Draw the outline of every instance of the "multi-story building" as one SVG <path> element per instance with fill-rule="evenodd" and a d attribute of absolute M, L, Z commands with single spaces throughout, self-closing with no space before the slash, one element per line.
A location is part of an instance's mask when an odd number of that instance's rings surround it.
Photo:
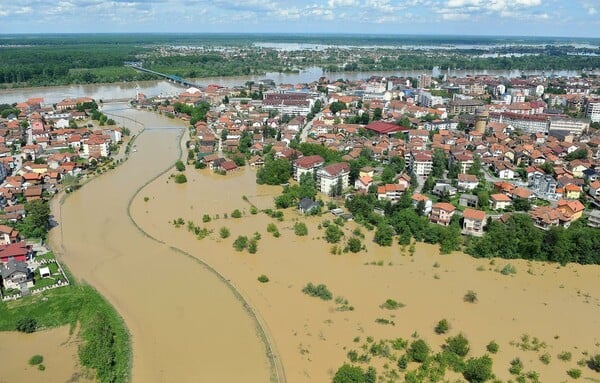
<path fill-rule="evenodd" d="M 468 208 L 466 208 L 463 213 L 463 219 L 462 234 L 468 235 L 481 236 L 484 234 L 483 229 L 486 224 L 486 214 L 484 211 Z"/>
<path fill-rule="evenodd" d="M 525 115 L 514 113 L 500 113 L 492 112 L 490 115 L 490 122 L 504 123 L 509 125 L 516 129 L 520 130 L 524 133 L 547 133 L 549 125 L 549 121 L 548 117 L 539 115 Z"/>
<path fill-rule="evenodd" d="M 549 126 L 549 134 L 551 135 L 554 133 L 565 134 L 569 134 L 580 135 L 588 130 L 590 124 L 589 120 L 585 119 L 564 118 L 558 117 L 550 117 Z"/>
<path fill-rule="evenodd" d="M 410 168 L 413 173 L 418 176 L 427 176 L 432 170 L 433 163 L 433 159 L 432 155 L 430 151 L 415 151 L 410 153 Z"/>
<path fill-rule="evenodd" d="M 590 119 L 593 122 L 600 122 L 600 98 L 598 99 L 592 99 L 588 100 L 586 111 L 586 117 Z"/>
<path fill-rule="evenodd" d="M 484 105 L 481 100 L 469 99 L 457 99 L 449 102 L 449 113 L 454 115 L 464 113 L 473 114 L 476 110 Z"/>
<path fill-rule="evenodd" d="M 453 215 L 454 215 L 456 208 L 452 205 L 448 203 L 444 202 L 440 202 L 433 204 L 431 212 L 429 218 L 430 222 L 435 223 L 446 226 L 450 224 Z"/>
<path fill-rule="evenodd" d="M 349 186 L 349 177 L 350 169 L 348 163 L 335 163 L 322 168 L 317 171 L 317 185 L 320 192 L 332 195 L 337 195 L 341 194 L 341 190 L 336 190 L 339 186 L 343 190 Z"/>
<path fill-rule="evenodd" d="M 321 156 L 317 155 L 313 155 L 309 156 L 305 156 L 293 161 L 292 165 L 293 175 L 293 180 L 299 181 L 301 176 L 306 173 L 309 173 L 316 178 L 317 170 L 323 167 L 325 161 Z"/>

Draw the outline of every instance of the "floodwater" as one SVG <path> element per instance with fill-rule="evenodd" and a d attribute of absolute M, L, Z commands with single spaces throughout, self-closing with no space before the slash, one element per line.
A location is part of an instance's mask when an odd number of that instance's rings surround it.
<path fill-rule="evenodd" d="M 519 356 L 525 365 L 525 371 L 537 371 L 543 382 L 567 380 L 566 370 L 576 367 L 586 351 L 592 354 L 600 352 L 600 297 L 597 286 L 600 275 L 600 267 L 533 263 L 518 260 L 509 262 L 517 268 L 516 275 L 508 276 L 499 273 L 508 260 L 477 260 L 463 254 L 439 255 L 437 247 L 418 243 L 414 257 L 399 247 L 381 248 L 371 242 L 372 234 L 364 230 L 367 253 L 332 255 L 317 225 L 332 216 L 305 218 L 291 210 L 285 210 L 285 221 L 279 222 L 262 213 L 251 215 L 248 201 L 261 209 L 269 207 L 281 188 L 255 185 L 255 170 L 248 168 L 227 176 L 213 175 L 208 169 L 198 170 L 188 167 L 186 184 L 176 185 L 168 181 L 168 175 L 162 176 L 141 190 L 132 203 L 132 216 L 149 234 L 178 247 L 209 264 L 233 282 L 265 321 L 274 340 L 289 382 L 327 382 L 343 363 L 349 350 L 358 350 L 368 336 L 378 339 L 410 338 L 415 332 L 438 351 L 448 335 L 436 335 L 432 329 L 440 319 L 446 318 L 451 324 L 450 336 L 463 332 L 471 343 L 470 357 L 486 354 L 485 346 L 493 339 L 500 345 L 500 353 L 493 355 L 495 375 L 502 380 L 511 379 L 508 369 L 510 360 Z M 301 290 L 308 282 L 326 284 L 335 296 L 344 296 L 355 311 L 338 311 L 335 301 L 324 301 L 304 295 Z M 231 244 L 238 235 L 252 236 L 257 231 L 261 236 L 256 254 L 235 251 Z M 177 229 L 171 222 L 178 217 L 214 232 L 200 241 L 183 226 Z M 525 351 L 514 345 L 525 334 L 547 344 L 536 351 Z M 304 220 L 310 229 L 307 237 L 296 237 L 292 227 L 296 220 Z M 391 311 L 378 307 L 389 298 L 404 303 L 406 307 Z M 469 289 L 478 293 L 478 303 L 464 303 L 463 297 Z M 574 358 L 569 362 L 559 361 L 555 356 L 562 351 L 571 351 Z M 265 228 L 271 222 L 277 224 L 281 238 L 274 238 Z M 551 363 L 545 366 L 538 357 L 547 351 L 551 356 Z M 232 234 L 228 239 L 220 239 L 220 227 L 227 227 Z M 386 361 L 373 358 L 372 362 L 382 374 Z M 347 239 L 357 226 L 351 222 L 344 227 Z M 374 322 L 378 318 L 393 320 L 395 325 L 384 325 Z M 230 218 L 234 208 L 243 211 L 243 218 Z M 583 367 L 583 377 L 598 377 L 596 373 Z M 256 278 L 263 273 L 271 280 L 261 285 Z M 202 223 L 204 213 L 213 217 L 212 222 Z M 387 361 L 393 370 L 396 363 Z M 359 344 L 352 340 L 360 336 Z"/>
<path fill-rule="evenodd" d="M 143 234 L 128 217 L 128 204 L 140 187 L 174 163 L 179 156 L 180 136 L 185 129 L 181 123 L 149 113 L 126 109 L 121 105 L 106 105 L 104 112 L 113 112 L 145 124 L 148 129 L 136 138 L 137 149 L 124 164 L 92 181 L 67 198 L 60 209 L 55 203 L 53 212 L 61 225 L 51 231 L 51 244 L 75 276 L 93 286 L 114 305 L 123 318 L 131 334 L 133 353 L 132 382 L 268 382 L 270 378 L 270 367 L 265 344 L 259 336 L 257 324 L 231 289 L 213 273 L 192 258 Z M 118 123 L 124 122 L 135 132 L 137 125 L 116 117 Z M 167 200 L 164 207 L 176 202 Z"/>
<path fill-rule="evenodd" d="M 386 77 L 393 76 L 416 77 L 422 74 L 429 74 L 433 76 L 446 75 L 450 77 L 461 77 L 478 75 L 501 76 L 509 78 L 518 77 L 522 75 L 568 76 L 570 77 L 579 76 L 582 72 L 563 70 L 535 70 L 531 71 L 511 70 L 480 70 L 444 69 L 436 67 L 431 70 L 411 70 L 360 72 L 339 72 L 327 73 L 318 67 L 309 67 L 297 73 L 288 73 L 270 72 L 260 75 L 235 76 L 227 77 L 212 77 L 193 79 L 188 79 L 201 87 L 213 84 L 229 87 L 242 86 L 249 81 L 257 82 L 264 79 L 271 79 L 277 84 L 287 84 L 308 83 L 318 80 L 322 75 L 332 79 L 363 80 L 373 76 L 381 76 Z M 182 92 L 183 88 L 167 81 L 142 81 L 140 82 L 128 82 L 105 84 L 85 84 L 47 87 L 10 89 L 0 90 L 0 103 L 11 103 L 24 101 L 32 97 L 43 97 L 46 104 L 56 103 L 66 98 L 74 98 L 87 96 L 99 100 L 134 98 L 137 90 L 149 97 L 176 95 Z"/>
<path fill-rule="evenodd" d="M 34 382 L 78 382 L 82 383 L 91 381 L 86 376 L 78 361 L 78 354 L 79 339 L 75 333 L 71 335 L 69 326 L 62 327 L 26 334 L 18 332 L 0 332 L 0 358 L 2 365 L 0 372 L 0 382 L 5 383 Z M 32 366 L 28 363 L 30 358 L 35 355 L 43 356 L 44 371 L 40 371 L 37 365 Z"/>

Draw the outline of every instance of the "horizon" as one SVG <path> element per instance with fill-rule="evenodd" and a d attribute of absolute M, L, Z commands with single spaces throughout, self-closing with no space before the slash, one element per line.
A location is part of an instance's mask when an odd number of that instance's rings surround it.
<path fill-rule="evenodd" d="M 90 33 L 94 34 L 113 33 L 184 33 L 188 34 L 239 33 L 295 34 L 308 32 L 322 34 L 346 34 L 349 29 L 362 31 L 367 35 L 413 35 L 562 37 L 569 38 L 600 38 L 599 6 L 593 0 L 494 0 L 485 3 L 481 0 L 406 0 L 402 1 L 382 0 L 329 0 L 323 3 L 310 0 L 251 0 L 241 3 L 230 0 L 160 0 L 75 0 L 47 3 L 36 0 L 23 0 L 16 4 L 5 4 L 0 11 L 0 34 L 61 34 Z"/>

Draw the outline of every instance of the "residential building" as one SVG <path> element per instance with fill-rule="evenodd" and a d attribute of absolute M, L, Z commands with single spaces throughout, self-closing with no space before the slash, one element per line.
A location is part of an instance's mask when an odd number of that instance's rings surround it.
<path fill-rule="evenodd" d="M 592 99 L 588 100 L 586 111 L 586 118 L 588 118 L 593 122 L 600 122 L 600 98 L 596 99 Z"/>
<path fill-rule="evenodd" d="M 378 200 L 388 200 L 392 202 L 392 203 L 396 203 L 400 198 L 405 191 L 405 186 L 398 184 L 386 184 L 378 187 L 377 193 L 378 197 Z"/>
<path fill-rule="evenodd" d="M 570 222 L 572 222 L 578 219 L 582 216 L 584 209 L 585 211 L 585 206 L 578 200 L 566 201 L 568 200 L 559 200 L 557 208 L 565 217 L 567 217 Z"/>
<path fill-rule="evenodd" d="M 450 101 L 448 106 L 449 108 L 449 113 L 455 115 L 465 113 L 471 114 L 475 113 L 476 109 L 480 108 L 484 105 L 481 100 L 469 99 L 458 99 Z"/>
<path fill-rule="evenodd" d="M 323 158 L 319 155 L 313 155 L 301 157 L 292 163 L 293 171 L 293 179 L 298 181 L 303 174 L 308 173 L 312 174 L 316 179 L 316 174 L 318 169 L 322 168 L 325 162 Z"/>
<path fill-rule="evenodd" d="M 33 274 L 28 268 L 26 263 L 21 261 L 9 260 L 9 261 L 0 266 L 3 285 L 4 289 L 20 289 L 24 283 L 27 287 L 33 287 Z"/>
<path fill-rule="evenodd" d="M 419 206 L 419 204 L 422 200 L 423 210 L 422 214 L 427 215 L 431 212 L 433 204 L 431 200 L 426 196 L 418 193 L 414 193 L 412 196 L 412 200 L 413 208 L 417 209 Z"/>
<path fill-rule="evenodd" d="M 463 220 L 462 233 L 466 235 L 482 236 L 484 227 L 486 224 L 486 214 L 484 211 L 468 208 L 463 211 Z"/>
<path fill-rule="evenodd" d="M 555 117 L 551 117 L 549 123 L 549 134 L 552 135 L 560 134 L 563 135 L 568 134 L 581 135 L 589 129 L 590 124 L 589 120 L 581 119 L 567 118 Z"/>
<path fill-rule="evenodd" d="M 5 263 L 10 260 L 14 260 L 20 262 L 25 262 L 31 259 L 33 255 L 33 251 L 32 246 L 28 245 L 23 241 L 18 242 L 0 246 L 0 262 Z"/>
<path fill-rule="evenodd" d="M 492 209 L 497 210 L 503 210 L 511 206 L 512 205 L 512 201 L 506 194 L 498 193 L 496 194 L 492 194 L 490 197 L 490 205 Z"/>
<path fill-rule="evenodd" d="M 596 198 L 600 197 L 600 181 L 595 181 L 590 183 L 588 192 L 590 196 Z"/>
<path fill-rule="evenodd" d="M 475 195 L 469 194 L 464 193 L 463 195 L 462 193 L 459 199 L 459 206 L 470 207 L 474 208 L 478 207 L 479 202 L 479 198 Z"/>
<path fill-rule="evenodd" d="M 454 215 L 456 208 L 452 205 L 448 203 L 444 202 L 440 202 L 433 204 L 431 212 L 429 216 L 430 222 L 435 223 L 446 226 L 450 224 L 453 215 Z"/>
<path fill-rule="evenodd" d="M 600 210 L 593 210 L 590 214 L 588 218 L 588 226 L 596 228 L 599 228 L 600 226 Z"/>
<path fill-rule="evenodd" d="M 5 225 L 0 225 L 0 245 L 7 245 L 13 243 L 19 242 L 21 238 L 20 237 L 19 231 L 16 230 L 9 226 Z"/>
<path fill-rule="evenodd" d="M 458 175 L 458 181 L 457 186 L 458 190 L 462 192 L 466 191 L 473 190 L 477 187 L 479 183 L 479 179 L 474 175 L 463 173 L 462 173 Z"/>
<path fill-rule="evenodd" d="M 322 168 L 317 171 L 317 185 L 320 192 L 332 195 L 341 195 L 341 190 L 335 190 L 341 187 L 342 190 L 346 189 L 349 185 L 349 175 L 350 169 L 348 163 L 336 163 Z"/>
<path fill-rule="evenodd" d="M 373 180 L 372 177 L 368 176 L 363 176 L 361 177 L 356 179 L 354 185 L 355 190 L 363 191 L 367 191 L 372 184 L 373 184 Z"/>
<path fill-rule="evenodd" d="M 431 152 L 427 151 L 415 151 L 410 153 L 410 158 L 409 167 L 414 174 L 418 176 L 427 176 L 432 170 L 433 162 L 433 158 Z"/>

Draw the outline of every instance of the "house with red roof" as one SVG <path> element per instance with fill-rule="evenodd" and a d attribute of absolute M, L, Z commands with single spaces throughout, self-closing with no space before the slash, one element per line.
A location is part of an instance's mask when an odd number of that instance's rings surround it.
<path fill-rule="evenodd" d="M 405 191 L 406 187 L 400 184 L 386 184 L 378 186 L 377 191 L 378 200 L 382 201 L 383 200 L 388 200 L 392 202 L 392 203 L 396 203 L 400 198 Z"/>
<path fill-rule="evenodd" d="M 33 249 L 31 245 L 27 245 L 25 241 L 19 241 L 21 242 L 11 243 L 6 245 L 0 246 L 0 262 L 7 263 L 10 259 L 18 262 L 25 262 L 31 259 L 33 255 Z"/>
<path fill-rule="evenodd" d="M 320 192 L 339 195 L 338 191 L 335 190 L 341 185 L 342 190 L 348 188 L 349 184 L 349 177 L 350 169 L 348 163 L 335 163 L 322 168 L 317 171 L 317 186 Z"/>
<path fill-rule="evenodd" d="M 293 169 L 293 180 L 299 181 L 300 177 L 305 173 L 309 173 L 315 176 L 318 170 L 324 166 L 325 160 L 319 155 L 313 155 L 309 156 L 304 156 L 297 159 L 293 161 L 292 165 Z"/>
<path fill-rule="evenodd" d="M 484 234 L 483 230 L 486 224 L 486 214 L 484 211 L 468 208 L 463 211 L 463 219 L 462 234 L 468 235 L 481 236 Z"/>
<path fill-rule="evenodd" d="M 434 204 L 433 204 L 431 212 L 429 216 L 430 222 L 435 223 L 446 226 L 450 224 L 452 218 L 457 208 L 449 203 L 443 202 L 439 202 Z"/>
<path fill-rule="evenodd" d="M 375 121 L 365 126 L 365 129 L 372 131 L 380 135 L 392 135 L 399 132 L 404 132 L 409 130 L 408 128 L 392 123 L 381 121 Z"/>

